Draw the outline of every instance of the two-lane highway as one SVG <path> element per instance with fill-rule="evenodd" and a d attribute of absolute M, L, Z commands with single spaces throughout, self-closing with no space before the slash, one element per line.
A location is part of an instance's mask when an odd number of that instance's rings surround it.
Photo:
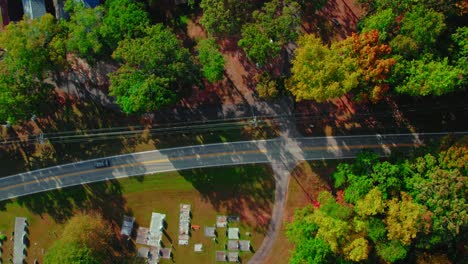
<path fill-rule="evenodd" d="M 407 149 L 419 146 L 429 139 L 435 139 L 441 137 L 447 133 L 435 133 L 433 134 L 407 134 L 373 135 L 329 137 L 297 138 L 287 141 L 281 138 L 269 140 L 249 141 L 182 147 L 128 154 L 103 158 L 109 160 L 111 166 L 104 168 L 95 168 L 95 162 L 102 159 L 83 161 L 42 169 L 0 178 L 0 200 L 4 200 L 35 193 L 77 185 L 119 178 L 143 175 L 161 172 L 206 167 L 255 163 L 268 163 L 276 159 L 313 160 L 353 158 L 363 149 L 373 150 L 382 155 L 389 155 L 392 148 Z M 457 133 L 464 136 L 468 133 Z"/>

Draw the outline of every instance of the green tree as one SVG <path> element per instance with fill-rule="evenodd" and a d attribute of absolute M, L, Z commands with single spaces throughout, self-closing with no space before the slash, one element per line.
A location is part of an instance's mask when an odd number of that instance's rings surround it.
<path fill-rule="evenodd" d="M 463 75 L 464 73 L 465 77 L 468 72 L 468 27 L 460 27 L 456 29 L 455 33 L 451 36 L 454 42 L 455 46 L 453 54 L 454 54 L 453 59 L 458 67 L 463 70 Z"/>
<path fill-rule="evenodd" d="M 446 58 L 440 61 L 427 59 L 413 60 L 404 64 L 404 81 L 395 88 L 397 92 L 409 94 L 415 96 L 419 96 L 434 95 L 439 96 L 457 90 L 463 82 L 463 71 L 460 69 L 448 64 L 448 59 Z"/>
<path fill-rule="evenodd" d="M 106 3 L 106 11 L 102 21 L 102 25 L 99 30 L 104 41 L 113 51 L 117 46 L 118 42 L 126 38 L 131 38 L 142 37 L 150 23 L 148 15 L 142 4 L 131 0 L 108 0 Z"/>
<path fill-rule="evenodd" d="M 65 3 L 65 10 L 70 14 L 70 20 L 66 23 L 68 30 L 67 49 L 72 52 L 74 52 L 79 56 L 92 62 L 96 60 L 96 56 L 101 54 L 103 51 L 103 40 L 100 34 L 100 28 L 102 24 L 104 8 L 100 6 L 93 8 L 86 8 L 82 1 L 67 0 Z"/>
<path fill-rule="evenodd" d="M 290 0 L 274 0 L 265 3 L 261 10 L 254 11 L 252 15 L 254 21 L 243 26 L 242 31 L 242 37 L 238 45 L 243 48 L 249 58 L 256 63 L 263 65 L 270 59 L 278 56 L 282 46 L 288 42 L 297 40 L 298 32 L 300 28 L 300 7 L 298 3 Z"/>
<path fill-rule="evenodd" d="M 426 7 L 427 6 L 422 5 L 418 5 L 411 9 L 411 11 L 406 13 L 401 23 L 400 34 L 407 36 L 411 38 L 417 43 L 419 47 L 426 50 L 434 46 L 440 34 L 445 30 L 446 26 L 444 22 L 445 18 L 444 15 Z"/>
<path fill-rule="evenodd" d="M 420 55 L 418 43 L 415 41 L 410 37 L 403 35 L 399 34 L 389 42 L 394 54 L 397 54 L 401 56 L 405 59 L 407 60 L 411 60 L 415 58 L 419 58 Z"/>
<path fill-rule="evenodd" d="M 369 16 L 365 17 L 361 24 L 362 25 L 361 32 L 369 32 L 373 30 L 377 30 L 380 34 L 379 35 L 379 40 L 384 41 L 388 40 L 394 33 L 396 29 L 395 28 L 397 24 L 396 21 L 396 15 L 391 8 L 388 9 L 380 10 L 373 14 Z"/>
<path fill-rule="evenodd" d="M 297 244 L 294 249 L 291 255 L 289 262 L 291 264 L 305 264 L 303 263 L 312 264 L 323 264 L 330 263 L 332 254 L 332 252 L 328 244 L 324 240 L 317 238 L 310 238 L 304 240 Z"/>
<path fill-rule="evenodd" d="M 377 249 L 377 254 L 385 260 L 391 263 L 393 263 L 397 261 L 405 259 L 407 255 L 408 251 L 407 249 L 400 241 L 396 240 L 392 240 L 386 243 L 382 243 L 378 244 Z"/>
<path fill-rule="evenodd" d="M 47 104 L 50 95 L 52 90 L 52 86 L 43 82 L 48 76 L 50 72 L 59 68 L 65 55 L 63 51 L 56 49 L 55 43 L 58 43 L 58 39 L 60 35 L 61 28 L 57 26 L 54 19 L 51 15 L 47 14 L 38 19 L 31 20 L 29 19 L 23 20 L 16 23 L 10 23 L 4 30 L 0 32 L 0 46 L 3 50 L 0 60 L 0 121 L 7 121 L 14 122 L 30 118 L 32 114 L 39 114 L 41 110 L 41 106 Z"/>
<path fill-rule="evenodd" d="M 466 191 L 468 188 L 468 178 L 466 173 L 466 169 L 468 162 L 468 149 L 464 146 L 455 145 L 440 153 L 438 158 L 428 154 L 415 160 L 411 167 L 416 173 L 414 177 L 406 179 L 406 183 L 410 189 L 410 194 L 414 197 L 416 202 L 426 206 L 433 213 L 431 218 L 433 223 L 431 227 L 432 235 L 428 238 L 430 246 L 434 246 L 442 244 L 448 244 L 461 234 L 468 220 L 468 209 L 466 201 Z"/>
<path fill-rule="evenodd" d="M 219 50 L 219 48 L 216 42 L 213 38 L 201 40 L 198 44 L 197 48 L 198 54 L 198 58 L 202 66 L 202 72 L 205 77 L 208 81 L 212 83 L 223 79 L 225 60 L 223 56 Z"/>
<path fill-rule="evenodd" d="M 164 106 L 175 102 L 177 98 L 177 93 L 186 87 L 193 84 L 195 68 L 193 61 L 188 50 L 182 47 L 181 43 L 171 31 L 166 29 L 163 25 L 159 24 L 147 29 L 147 36 L 135 39 L 126 39 L 120 42 L 118 47 L 113 54 L 114 58 L 124 63 L 118 70 L 110 75 L 110 94 L 117 97 L 117 102 L 123 109 L 127 113 L 139 113 L 152 111 Z"/>
<path fill-rule="evenodd" d="M 71 263 L 76 264 L 100 264 L 99 260 L 93 256 L 92 252 L 88 247 L 82 246 L 77 243 L 65 243 L 55 242 L 52 246 L 46 253 L 44 257 L 44 263 L 53 264 Z"/>
<path fill-rule="evenodd" d="M 311 215 L 314 209 L 310 205 L 300 209 L 296 210 L 294 216 L 294 222 L 287 225 L 286 232 L 288 238 L 291 242 L 299 244 L 305 237 L 310 237 L 318 228 L 318 226 L 312 222 L 310 215 Z"/>
<path fill-rule="evenodd" d="M 375 217 L 371 217 L 368 219 L 367 226 L 367 235 L 375 244 L 379 244 L 387 242 L 386 237 L 386 233 L 387 233 L 385 225 L 381 219 Z"/>
<path fill-rule="evenodd" d="M 203 15 L 200 22 L 203 25 L 210 35 L 215 36 L 222 36 L 231 35 L 239 33 L 241 26 L 244 21 L 249 19 L 252 6 L 252 1 L 248 0 L 201 0 L 200 5 L 203 11 Z"/>
<path fill-rule="evenodd" d="M 312 35 L 304 35 L 298 39 L 298 47 L 296 50 L 296 55 L 292 62 L 292 76 L 286 84 L 286 88 L 295 96 L 297 101 L 304 100 L 314 100 L 321 102 L 331 98 L 340 97 L 358 86 L 359 82 L 358 77 L 359 77 L 357 61 L 355 59 L 341 56 L 339 49 L 336 45 L 332 45 L 330 48 L 323 44 L 320 39 Z"/>

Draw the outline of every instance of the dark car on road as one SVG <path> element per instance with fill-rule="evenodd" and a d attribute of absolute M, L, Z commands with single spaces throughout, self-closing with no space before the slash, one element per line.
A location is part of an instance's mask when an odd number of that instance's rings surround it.
<path fill-rule="evenodd" d="M 110 165 L 110 161 L 107 159 L 103 160 L 100 160 L 95 162 L 94 164 L 95 168 L 100 168 L 109 167 Z"/>

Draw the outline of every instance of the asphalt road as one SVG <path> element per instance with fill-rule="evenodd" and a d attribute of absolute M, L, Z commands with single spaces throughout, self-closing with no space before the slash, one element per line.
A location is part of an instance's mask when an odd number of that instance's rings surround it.
<path fill-rule="evenodd" d="M 251 264 L 262 263 L 271 252 L 281 227 L 286 200 L 290 173 L 298 161 L 353 158 L 361 151 L 365 149 L 374 151 L 383 156 L 389 156 L 394 149 L 404 152 L 414 147 L 425 145 L 431 140 L 439 139 L 448 133 L 430 133 L 426 134 L 397 134 L 302 138 L 295 138 L 283 137 L 271 140 L 249 141 L 182 147 L 122 155 L 84 161 L 42 169 L 0 178 L 0 201 L 35 193 L 77 185 L 107 180 L 162 172 L 195 168 L 256 163 L 269 163 L 273 169 L 275 180 L 275 199 L 269 228 L 261 245 L 253 256 L 247 263 Z M 106 158 L 110 163 L 110 167 L 102 168 L 95 168 L 95 163 Z M 468 135 L 468 132 L 454 133 L 458 135 Z"/>
<path fill-rule="evenodd" d="M 77 185 L 119 178 L 169 171 L 206 167 L 255 163 L 268 163 L 274 160 L 314 160 L 352 158 L 363 149 L 371 149 L 382 155 L 388 155 L 392 148 L 407 149 L 422 144 L 424 139 L 439 138 L 441 134 L 404 134 L 327 137 L 297 138 L 290 140 L 280 138 L 269 140 L 249 141 L 182 147 L 107 157 L 111 165 L 106 168 L 95 168 L 94 165 L 97 160 L 91 160 L 56 166 L 0 178 L 0 201 L 35 193 Z"/>

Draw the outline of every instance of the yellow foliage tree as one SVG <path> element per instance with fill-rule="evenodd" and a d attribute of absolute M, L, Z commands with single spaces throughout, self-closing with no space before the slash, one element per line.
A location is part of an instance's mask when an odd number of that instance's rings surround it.
<path fill-rule="evenodd" d="M 383 212 L 385 208 L 385 204 L 383 199 L 382 197 L 382 193 L 378 188 L 374 188 L 362 199 L 357 201 L 354 209 L 358 215 L 363 217 L 372 216 Z"/>
<path fill-rule="evenodd" d="M 304 100 L 314 100 L 321 102 L 325 100 L 342 96 L 351 90 L 357 87 L 359 83 L 358 79 L 359 75 L 357 61 L 351 57 L 343 55 L 338 45 L 334 44 L 330 47 L 324 45 L 320 39 L 313 35 L 309 34 L 300 37 L 298 41 L 298 47 L 296 50 L 296 56 L 292 63 L 292 77 L 286 82 L 286 88 L 295 96 L 297 101 Z"/>
<path fill-rule="evenodd" d="M 357 262 L 368 259 L 369 248 L 368 241 L 363 237 L 359 237 L 347 245 L 343 250 L 344 253 L 346 258 L 353 261 Z"/>
<path fill-rule="evenodd" d="M 417 234 L 423 227 L 422 216 L 426 213 L 426 209 L 422 206 L 414 202 L 411 196 L 403 192 L 401 194 L 401 201 L 399 201 L 395 198 L 387 202 L 388 209 L 387 211 L 387 215 L 384 221 L 387 226 L 387 235 L 389 240 L 399 240 L 405 245 L 409 245 L 414 238 L 416 238 Z"/>

